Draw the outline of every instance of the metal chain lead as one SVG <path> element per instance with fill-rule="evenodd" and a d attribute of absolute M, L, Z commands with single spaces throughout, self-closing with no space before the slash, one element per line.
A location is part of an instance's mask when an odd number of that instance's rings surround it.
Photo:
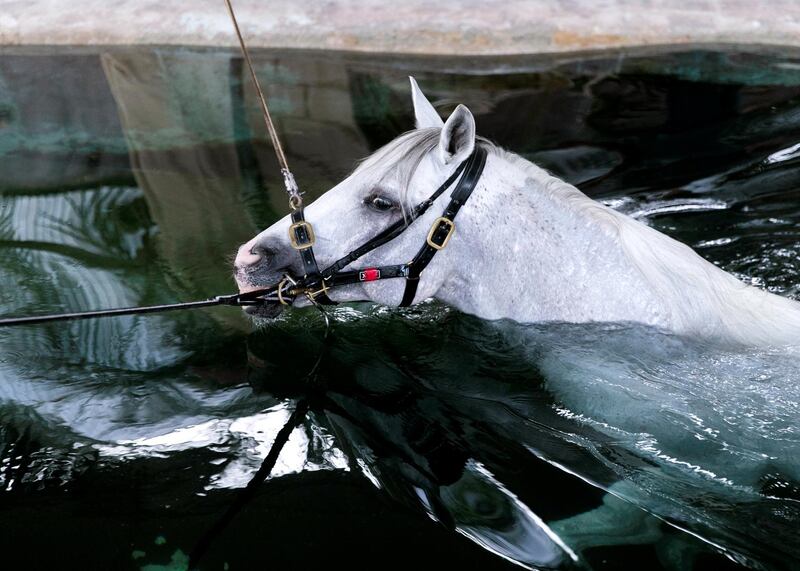
<path fill-rule="evenodd" d="M 225 0 L 239 43 L 241 51 L 248 67 L 260 101 L 263 117 L 266 125 L 267 131 L 274 148 L 284 181 L 289 200 L 290 207 L 294 210 L 302 207 L 303 201 L 294 177 L 290 170 L 281 144 L 276 131 L 268 108 L 267 103 L 254 69 L 250 56 L 242 35 L 230 0 Z"/>

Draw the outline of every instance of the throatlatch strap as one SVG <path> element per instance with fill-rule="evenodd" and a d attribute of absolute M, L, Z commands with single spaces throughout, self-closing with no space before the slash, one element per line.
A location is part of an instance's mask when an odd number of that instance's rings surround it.
<path fill-rule="evenodd" d="M 487 151 L 483 148 L 476 145 L 472 155 L 468 159 L 464 174 L 451 195 L 451 199 L 442 216 L 437 219 L 430 231 L 425 243 L 409 264 L 406 286 L 400 306 L 406 307 L 412 304 L 417 292 L 420 276 L 437 252 L 446 246 L 455 230 L 454 220 L 457 214 L 469 197 L 476 186 L 485 166 Z"/>

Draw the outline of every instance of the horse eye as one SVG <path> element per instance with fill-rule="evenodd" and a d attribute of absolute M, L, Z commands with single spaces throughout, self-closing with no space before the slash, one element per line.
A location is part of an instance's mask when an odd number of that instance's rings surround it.
<path fill-rule="evenodd" d="M 379 195 L 374 195 L 367 198 L 365 202 L 368 206 L 374 210 L 382 212 L 388 211 L 392 209 L 396 206 L 393 201 L 383 196 Z"/>

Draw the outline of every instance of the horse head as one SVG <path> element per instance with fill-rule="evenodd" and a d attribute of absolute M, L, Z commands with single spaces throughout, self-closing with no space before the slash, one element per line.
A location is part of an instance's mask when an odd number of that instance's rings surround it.
<path fill-rule="evenodd" d="M 410 305 L 432 296 L 462 311 L 487 319 L 509 318 L 521 322 L 638 322 L 678 333 L 738 345 L 790 345 L 800 339 L 800 306 L 795 301 L 749 286 L 702 258 L 693 249 L 599 202 L 519 156 L 499 149 L 476 135 L 475 121 L 469 109 L 460 104 L 444 123 L 411 78 L 416 127 L 372 154 L 348 177 L 305 209 L 306 220 L 313 226 L 317 240 L 313 248 L 319 268 L 329 268 L 343 260 L 341 271 L 390 266 L 386 276 L 372 268 L 359 279 L 361 272 L 352 270 L 346 280 L 316 281 L 317 287 L 333 284 L 327 293 L 332 301 L 371 301 L 384 305 Z M 298 252 L 297 232 L 290 240 L 291 216 L 287 216 L 242 246 L 236 258 L 236 279 L 242 293 L 278 283 L 284 275 L 316 275 Z M 345 257 L 395 225 L 399 232 L 352 260 Z M 279 305 L 251 306 L 247 311 L 267 318 L 281 312 Z M 444 251 L 420 265 L 420 252 L 426 243 Z M 464 201 L 458 199 L 470 172 L 477 172 Z M 457 220 L 444 216 L 456 201 L 463 205 Z M 428 198 L 435 198 L 425 211 L 418 208 Z M 450 187 L 445 181 L 462 177 Z M 293 303 L 308 303 L 301 295 Z"/>
<path fill-rule="evenodd" d="M 444 192 L 424 214 L 414 217 L 413 206 L 428 198 L 473 152 L 477 142 L 474 117 L 466 106 L 459 105 L 444 123 L 411 77 L 412 96 L 417 128 L 398 137 L 363 161 L 352 174 L 304 209 L 305 219 L 312 225 L 315 235 L 314 253 L 319 267 L 326 268 L 391 225 L 400 223 L 406 226 L 398 236 L 360 258 L 356 263 L 357 267 L 407 263 L 425 242 L 429 229 L 448 202 L 452 187 Z M 286 216 L 240 247 L 235 262 L 235 277 L 242 292 L 276 283 L 285 275 L 304 276 L 303 262 L 290 241 L 291 217 Z M 434 296 L 444 287 L 455 287 L 454 266 L 468 254 L 470 235 L 476 231 L 469 208 L 458 218 L 458 232 L 453 233 L 455 239 L 448 243 L 446 255 L 440 255 L 431 261 L 420 278 L 413 302 Z M 386 305 L 398 305 L 403 297 L 405 279 L 358 282 L 333 289 L 328 294 L 333 301 L 372 301 Z M 271 316 L 279 312 L 281 308 L 274 306 L 252 307 L 247 310 L 256 315 Z M 297 298 L 296 305 L 307 303 L 303 298 Z M 471 202 L 480 202 L 481 198 L 477 196 Z"/>

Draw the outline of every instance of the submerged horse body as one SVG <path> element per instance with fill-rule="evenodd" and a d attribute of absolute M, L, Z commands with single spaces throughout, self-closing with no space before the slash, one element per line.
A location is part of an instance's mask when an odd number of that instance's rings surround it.
<path fill-rule="evenodd" d="M 449 197 L 445 192 L 431 209 L 412 221 L 408 207 L 425 199 L 481 145 L 489 151 L 485 168 L 470 198 L 458 216 L 453 239 L 422 273 L 414 302 L 433 297 L 464 312 L 488 319 L 510 319 L 520 322 L 639 322 L 679 334 L 728 343 L 751 345 L 787 345 L 800 343 L 800 304 L 745 284 L 702 258 L 689 247 L 594 200 L 535 165 L 476 136 L 475 121 L 469 110 L 460 104 L 445 123 L 411 79 L 417 128 L 397 138 L 365 160 L 350 176 L 306 208 L 306 216 L 317 234 L 316 257 L 323 268 L 367 241 L 393 222 L 406 217 L 408 228 L 396 238 L 362 257 L 359 264 L 383 265 L 411 260 Z M 287 216 L 242 246 L 236 258 L 236 278 L 242 292 L 277 281 L 287 272 L 302 275 L 302 264 L 287 235 L 291 221 Z M 403 296 L 403 279 L 351 284 L 328 292 L 335 302 L 367 300 L 397 306 Z"/>

